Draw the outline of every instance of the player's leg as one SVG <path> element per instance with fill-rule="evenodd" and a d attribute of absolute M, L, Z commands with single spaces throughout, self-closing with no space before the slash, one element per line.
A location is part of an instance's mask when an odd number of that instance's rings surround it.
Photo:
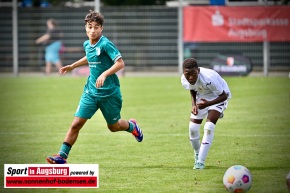
<path fill-rule="evenodd" d="M 214 132 L 215 124 L 209 121 L 207 121 L 204 126 L 204 134 L 202 140 L 201 147 L 200 145 L 200 150 L 197 163 L 198 167 L 197 165 L 196 169 L 203 169 L 204 167 L 205 161 L 208 154 L 208 152 L 210 148 L 213 141 L 214 136 Z M 218 114 L 220 114 L 219 112 Z"/>
<path fill-rule="evenodd" d="M 227 106 L 227 101 L 226 101 L 211 106 L 207 108 L 208 114 L 206 122 L 204 126 L 204 133 L 200 149 L 198 160 L 195 166 L 195 169 L 204 169 L 205 165 L 205 161 L 212 143 L 213 142 L 214 134 L 215 127 L 218 120 L 221 116 L 221 115 L 226 108 Z"/>
<path fill-rule="evenodd" d="M 118 119 L 120 120 L 117 120 L 117 122 L 113 124 L 109 124 L 108 122 L 107 126 L 108 128 L 111 132 L 126 131 L 131 129 L 132 130 L 134 129 L 134 125 L 132 124 L 129 123 L 131 122 L 122 119 Z"/>
<path fill-rule="evenodd" d="M 57 155 L 47 157 L 46 159 L 49 163 L 54 164 L 62 164 L 66 163 L 66 159 L 67 159 L 72 146 L 76 141 L 80 130 L 83 126 L 87 120 L 79 117 L 75 117 L 72 124 L 69 129 L 66 135 L 63 143 L 61 146 L 59 151 Z"/>
<path fill-rule="evenodd" d="M 74 145 L 74 144 L 76 141 L 80 130 L 86 122 L 88 120 L 83 118 L 78 117 L 74 117 L 74 119 L 65 137 L 64 142 L 68 143 L 69 145 L 70 143 L 70 146 Z"/>
<path fill-rule="evenodd" d="M 143 139 L 143 134 L 141 129 L 137 123 L 135 119 L 131 119 L 128 121 L 123 119 L 119 119 L 116 123 L 112 124 L 107 124 L 108 128 L 111 132 L 126 131 L 132 134 L 138 142 L 141 142 Z"/>
<path fill-rule="evenodd" d="M 209 150 L 213 141 L 214 135 L 214 131 L 216 124 L 217 120 L 220 118 L 221 112 L 214 110 L 209 110 L 208 115 L 206 122 L 204 126 L 204 134 L 203 136 L 197 163 L 195 167 L 195 169 L 204 169 L 206 157 L 207 157 Z"/>
<path fill-rule="evenodd" d="M 199 109 L 197 115 L 195 115 L 192 113 L 191 112 L 189 127 L 189 137 L 191 145 L 193 149 L 195 162 L 194 163 L 194 169 L 197 162 L 199 156 L 200 150 L 200 134 L 199 130 L 203 119 L 204 119 L 207 114 L 207 108 L 203 109 Z"/>
<path fill-rule="evenodd" d="M 202 121 L 202 120 L 191 119 L 189 125 L 189 137 L 191 145 L 192 146 L 195 159 L 195 163 L 197 161 L 200 149 L 200 128 Z"/>
<path fill-rule="evenodd" d="M 65 164 L 72 146 L 73 146 L 77 139 L 80 130 L 86 122 L 87 120 L 91 118 L 98 109 L 98 107 L 95 103 L 95 99 L 86 93 L 83 93 L 82 97 L 81 98 L 73 121 L 66 135 L 63 143 L 61 146 L 59 151 L 57 155 L 47 157 L 46 159 L 48 163 L 55 164 Z"/>
<path fill-rule="evenodd" d="M 128 121 L 121 119 L 121 115 L 120 114 L 122 106 L 122 97 L 120 93 L 118 95 L 108 98 L 100 100 L 99 104 L 101 111 L 103 115 L 106 120 L 108 128 L 111 132 L 126 131 L 133 134 L 133 135 L 138 142 L 141 142 L 143 139 L 143 134 L 141 129 L 138 125 L 135 119 L 131 119 Z"/>

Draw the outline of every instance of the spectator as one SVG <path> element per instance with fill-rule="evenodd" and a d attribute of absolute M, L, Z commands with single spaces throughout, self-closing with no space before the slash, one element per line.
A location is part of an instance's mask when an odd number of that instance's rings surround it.
<path fill-rule="evenodd" d="M 45 72 L 47 75 L 51 73 L 51 67 L 53 63 L 58 69 L 58 70 L 62 67 L 62 63 L 60 57 L 60 53 L 62 46 L 61 37 L 62 39 L 62 33 L 57 29 L 56 25 L 56 21 L 53 19 L 48 19 L 47 22 L 47 32 L 36 40 L 36 44 L 40 44 L 41 43 L 45 44 L 45 61 L 46 63 Z"/>

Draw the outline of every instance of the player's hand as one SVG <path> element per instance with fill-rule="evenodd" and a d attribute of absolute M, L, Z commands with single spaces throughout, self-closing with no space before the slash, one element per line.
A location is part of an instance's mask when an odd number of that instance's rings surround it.
<path fill-rule="evenodd" d="M 65 66 L 59 69 L 59 73 L 62 74 L 64 74 L 68 72 L 73 70 L 74 68 L 73 69 L 72 65 L 68 65 L 66 66 Z"/>
<path fill-rule="evenodd" d="M 197 104 L 197 105 L 199 109 L 203 109 L 207 107 L 208 105 L 208 101 L 204 99 L 200 99 L 202 100 L 198 103 Z"/>
<path fill-rule="evenodd" d="M 192 114 L 197 115 L 198 113 L 198 109 L 197 105 L 194 105 L 192 109 Z"/>
<path fill-rule="evenodd" d="M 96 87 L 99 88 L 103 86 L 105 81 L 106 77 L 103 72 L 97 79 L 96 83 Z"/>

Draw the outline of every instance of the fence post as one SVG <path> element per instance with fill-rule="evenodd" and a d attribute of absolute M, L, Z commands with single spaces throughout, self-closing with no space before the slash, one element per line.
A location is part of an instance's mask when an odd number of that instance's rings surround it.
<path fill-rule="evenodd" d="M 182 74 L 182 70 L 183 56 L 183 0 L 179 0 L 178 13 L 178 68 L 179 74 Z"/>
<path fill-rule="evenodd" d="M 100 0 L 95 0 L 94 3 L 95 7 L 95 11 L 98 12 L 100 12 Z"/>
<path fill-rule="evenodd" d="M 14 76 L 18 76 L 18 26 L 17 19 L 18 21 L 17 6 L 17 0 L 13 0 L 12 11 L 12 26 L 13 47 L 13 72 Z"/>
<path fill-rule="evenodd" d="M 269 54 L 270 51 L 269 46 L 269 42 L 265 40 L 263 43 L 263 68 L 264 76 L 268 76 L 269 69 L 268 69 L 270 65 L 270 54 L 269 56 L 270 52 Z"/>

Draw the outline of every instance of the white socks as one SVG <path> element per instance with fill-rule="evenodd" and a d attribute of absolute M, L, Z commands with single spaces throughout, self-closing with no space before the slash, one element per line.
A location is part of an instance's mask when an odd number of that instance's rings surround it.
<path fill-rule="evenodd" d="M 200 124 L 197 124 L 190 121 L 189 126 L 189 138 L 193 149 L 195 154 L 199 154 L 200 146 L 200 134 L 199 130 L 200 128 Z"/>
<path fill-rule="evenodd" d="M 206 158 L 211 145 L 213 141 L 214 136 L 214 132 L 215 124 L 214 124 L 211 122 L 206 122 L 204 126 L 204 133 L 198 157 L 198 162 L 203 163 L 204 163 Z"/>

